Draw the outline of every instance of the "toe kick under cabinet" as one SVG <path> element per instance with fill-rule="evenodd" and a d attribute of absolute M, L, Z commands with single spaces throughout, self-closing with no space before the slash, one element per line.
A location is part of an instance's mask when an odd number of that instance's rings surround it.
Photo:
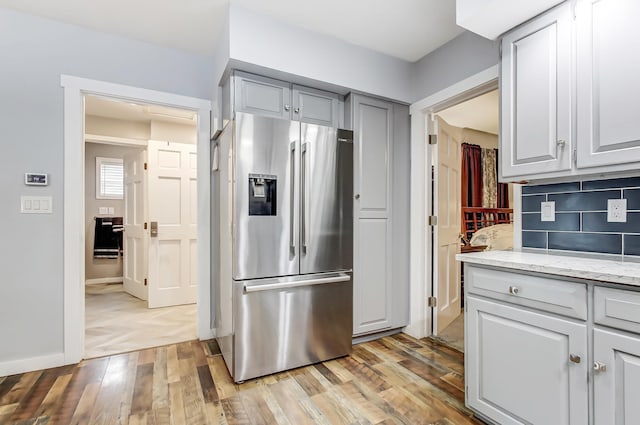
<path fill-rule="evenodd" d="M 513 424 L 628 425 L 640 423 L 640 288 L 635 287 L 481 266 L 466 263 L 465 268 L 465 377 L 467 406 L 488 422 L 502 425 Z"/>

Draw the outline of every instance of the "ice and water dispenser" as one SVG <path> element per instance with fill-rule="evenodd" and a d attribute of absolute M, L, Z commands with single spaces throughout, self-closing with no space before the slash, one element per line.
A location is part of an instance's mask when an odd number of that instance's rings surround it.
<path fill-rule="evenodd" d="M 259 174 L 249 174 L 249 216 L 276 216 L 277 208 L 277 179 L 275 175 Z"/>

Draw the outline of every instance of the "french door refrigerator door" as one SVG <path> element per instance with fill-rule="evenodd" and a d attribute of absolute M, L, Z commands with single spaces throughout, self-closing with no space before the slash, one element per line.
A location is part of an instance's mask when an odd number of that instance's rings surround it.
<path fill-rule="evenodd" d="M 300 124 L 292 121 L 258 116 L 244 113 L 236 113 L 234 193 L 234 235 L 233 246 L 234 256 L 233 279 L 238 280 L 294 275 L 299 273 L 298 217 L 299 191 L 297 172 L 299 165 L 299 140 Z"/>
<path fill-rule="evenodd" d="M 352 269 L 353 259 L 353 139 L 351 131 L 303 123 L 301 127 L 301 157 L 300 161 L 301 187 L 300 272 L 304 274 Z"/>

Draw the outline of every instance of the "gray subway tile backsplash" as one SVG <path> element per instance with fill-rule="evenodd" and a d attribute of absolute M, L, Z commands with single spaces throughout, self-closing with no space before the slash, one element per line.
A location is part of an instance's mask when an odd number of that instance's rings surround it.
<path fill-rule="evenodd" d="M 582 181 L 582 190 L 607 189 L 617 188 L 634 187 L 640 187 L 640 177 L 636 177 L 632 178 L 626 178 L 612 179 L 602 180 Z"/>
<path fill-rule="evenodd" d="M 546 195 L 533 195 L 529 196 L 523 196 L 522 201 L 522 212 L 541 212 L 541 207 L 540 203 L 546 201 Z"/>
<path fill-rule="evenodd" d="M 640 177 L 594 180 L 565 183 L 522 186 L 522 247 L 587 252 L 640 256 Z M 623 223 L 607 222 L 607 207 L 608 199 L 622 199 L 627 199 L 627 221 Z M 555 201 L 556 217 L 555 222 L 541 222 L 540 217 L 540 201 Z"/>
<path fill-rule="evenodd" d="M 607 222 L 607 212 L 584 212 L 582 215 L 582 231 L 587 232 L 628 233 L 640 233 L 640 213 L 636 212 L 627 212 L 627 222 Z"/>
<path fill-rule="evenodd" d="M 539 185 L 528 185 L 522 187 L 522 194 L 535 194 L 540 193 L 544 194 L 549 193 L 576 191 L 580 191 L 580 182 L 573 182 L 569 183 L 562 183 Z"/>
<path fill-rule="evenodd" d="M 580 213 L 556 213 L 555 217 L 555 221 L 541 221 L 541 213 L 522 213 L 522 230 L 550 230 L 573 231 L 580 231 Z"/>
<path fill-rule="evenodd" d="M 593 252 L 613 254 L 622 254 L 622 234 L 603 234 L 576 232 L 549 232 L 548 237 L 548 249 L 589 252 Z"/>
<path fill-rule="evenodd" d="M 627 210 L 640 210 L 640 189 L 627 189 L 623 191 L 623 198 L 627 199 Z"/>
<path fill-rule="evenodd" d="M 522 240 L 523 246 L 534 248 L 540 248 L 547 249 L 547 232 L 535 231 L 522 231 Z"/>
<path fill-rule="evenodd" d="M 603 191 L 564 193 L 548 195 L 548 201 L 555 201 L 555 211 L 607 211 L 607 199 L 621 199 L 621 190 L 616 190 L 614 191 Z"/>
<path fill-rule="evenodd" d="M 624 255 L 640 256 L 640 235 L 628 235 L 624 234 Z"/>

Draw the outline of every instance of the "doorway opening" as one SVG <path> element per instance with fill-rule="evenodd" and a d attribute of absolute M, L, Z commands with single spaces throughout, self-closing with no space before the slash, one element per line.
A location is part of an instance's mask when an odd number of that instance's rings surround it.
<path fill-rule="evenodd" d="M 96 357 L 196 339 L 197 247 L 196 229 L 197 223 L 197 115 L 194 111 L 142 103 L 126 102 L 102 96 L 85 95 L 85 251 L 85 331 L 84 358 Z"/>
<path fill-rule="evenodd" d="M 463 266 L 454 258 L 458 253 L 513 248 L 513 186 L 498 182 L 499 91 L 495 89 L 433 112 L 433 129 L 438 138 L 431 157 L 433 214 L 439 218 L 434 226 L 433 239 L 432 291 L 437 301 L 433 309 L 433 337 L 458 350 L 464 351 L 464 281 Z"/>

